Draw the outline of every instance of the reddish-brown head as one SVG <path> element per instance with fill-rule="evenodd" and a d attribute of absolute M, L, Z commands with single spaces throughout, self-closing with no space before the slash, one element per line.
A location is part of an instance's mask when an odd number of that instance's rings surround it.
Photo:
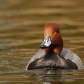
<path fill-rule="evenodd" d="M 44 35 L 47 34 L 45 35 L 49 34 L 49 35 L 55 32 L 60 33 L 59 26 L 55 23 L 47 23 L 44 28 Z"/>
<path fill-rule="evenodd" d="M 58 28 L 57 26 L 58 30 L 56 28 L 56 24 L 55 23 L 48 23 L 50 24 L 46 24 L 44 28 L 44 41 L 43 42 L 40 46 L 41 48 L 45 48 L 45 52 L 53 51 L 58 54 L 60 54 L 63 48 L 63 41 L 61 35 L 59 33 L 59 26 Z M 52 25 L 51 26 L 51 24 L 52 24 Z M 54 27 L 53 25 L 54 24 Z M 51 29 L 51 27 L 52 27 L 52 28 Z"/>

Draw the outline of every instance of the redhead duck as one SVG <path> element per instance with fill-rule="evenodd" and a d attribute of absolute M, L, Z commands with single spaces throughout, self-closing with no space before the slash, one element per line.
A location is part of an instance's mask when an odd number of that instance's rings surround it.
<path fill-rule="evenodd" d="M 40 46 L 41 49 L 32 57 L 28 63 L 27 68 L 27 70 L 40 69 L 80 69 L 78 70 L 83 69 L 83 65 L 81 59 L 74 53 L 68 49 L 64 48 L 63 47 L 63 42 L 62 38 L 60 34 L 59 27 L 57 24 L 53 23 L 49 23 L 45 25 L 44 30 L 44 38 L 43 42 Z"/>

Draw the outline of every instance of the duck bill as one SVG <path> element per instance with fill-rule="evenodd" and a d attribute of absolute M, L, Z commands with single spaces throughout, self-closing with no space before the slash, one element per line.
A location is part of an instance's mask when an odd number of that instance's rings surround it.
<path fill-rule="evenodd" d="M 43 49 L 48 48 L 51 44 L 52 42 L 51 41 L 50 34 L 49 36 L 45 36 L 44 39 L 43 43 L 40 45 L 40 48 Z"/>

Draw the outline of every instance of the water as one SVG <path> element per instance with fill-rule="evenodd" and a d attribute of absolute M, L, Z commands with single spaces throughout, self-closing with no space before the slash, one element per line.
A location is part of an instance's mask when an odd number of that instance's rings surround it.
<path fill-rule="evenodd" d="M 55 70 L 57 71 L 51 70 L 47 70 L 49 71 L 44 70 L 26 71 L 26 66 L 30 58 L 39 50 L 39 46 L 42 42 L 43 36 L 43 28 L 46 23 L 52 22 L 57 23 L 60 27 L 60 32 L 62 36 L 64 43 L 64 47 L 69 49 L 76 53 L 81 59 L 84 64 L 84 61 L 84 37 L 84 7 L 83 3 L 84 3 L 82 0 L 40 0 L 6 0 L 0 0 L 0 84 L 44 84 L 83 84 L 84 82 L 84 70 Z"/>

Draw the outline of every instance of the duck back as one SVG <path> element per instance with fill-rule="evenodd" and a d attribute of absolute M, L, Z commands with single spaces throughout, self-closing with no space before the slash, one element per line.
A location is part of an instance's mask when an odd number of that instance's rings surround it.
<path fill-rule="evenodd" d="M 64 69 L 65 67 L 65 69 L 69 68 L 72 69 L 70 68 L 75 69 L 82 69 L 83 67 L 82 61 L 80 59 L 76 54 L 69 50 L 65 48 L 64 47 L 60 55 L 60 56 L 57 54 L 53 52 L 48 52 L 46 53 L 44 49 L 40 49 L 30 60 L 27 66 L 28 71 L 29 70 L 36 69 Z"/>

